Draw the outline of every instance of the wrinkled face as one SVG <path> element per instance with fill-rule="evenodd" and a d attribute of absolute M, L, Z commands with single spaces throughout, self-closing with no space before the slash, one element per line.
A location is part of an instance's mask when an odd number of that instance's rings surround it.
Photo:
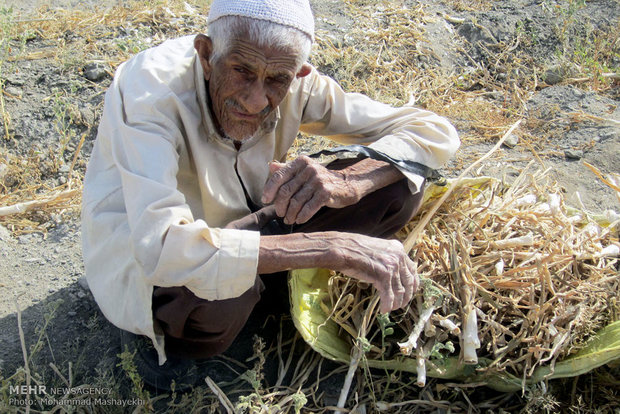
<path fill-rule="evenodd" d="M 241 142 L 253 136 L 267 117 L 280 103 L 285 96 L 291 83 L 296 76 L 305 76 L 297 70 L 297 53 L 261 47 L 240 39 L 232 42 L 228 53 L 214 62 L 205 62 L 204 50 L 197 46 L 206 79 L 208 80 L 211 109 L 220 130 L 228 137 Z"/>

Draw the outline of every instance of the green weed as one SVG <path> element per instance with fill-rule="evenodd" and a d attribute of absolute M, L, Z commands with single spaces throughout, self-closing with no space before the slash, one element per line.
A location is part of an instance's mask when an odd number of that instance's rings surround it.
<path fill-rule="evenodd" d="M 149 391 L 144 388 L 144 383 L 138 371 L 134 361 L 135 351 L 133 353 L 126 349 L 122 353 L 117 355 L 120 360 L 120 362 L 116 365 L 123 370 L 130 382 L 132 387 L 132 393 L 143 401 L 148 402 L 151 400 Z M 151 410 L 151 406 L 147 405 L 144 409 Z"/>

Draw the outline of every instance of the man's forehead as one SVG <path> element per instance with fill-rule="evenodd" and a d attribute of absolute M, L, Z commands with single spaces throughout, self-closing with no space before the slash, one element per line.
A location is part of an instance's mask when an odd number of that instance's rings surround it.
<path fill-rule="evenodd" d="M 239 39 L 231 41 L 229 52 L 230 57 L 248 64 L 258 64 L 279 67 L 290 70 L 295 70 L 300 52 L 292 50 L 288 51 L 273 47 L 259 47 L 258 45 Z"/>

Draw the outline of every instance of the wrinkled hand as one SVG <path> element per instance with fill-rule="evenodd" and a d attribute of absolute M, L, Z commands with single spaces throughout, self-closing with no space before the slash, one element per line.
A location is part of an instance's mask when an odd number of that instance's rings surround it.
<path fill-rule="evenodd" d="M 301 156 L 293 161 L 285 164 L 276 162 L 270 164 L 271 175 L 264 188 L 262 202 L 266 204 L 273 203 L 276 208 L 276 212 L 279 217 L 283 217 L 286 224 L 305 223 L 322 207 L 341 208 L 354 204 L 360 200 L 360 193 L 352 181 L 348 180 L 345 172 L 329 170 L 317 162 L 306 156 Z"/>
<path fill-rule="evenodd" d="M 339 249 L 338 253 L 343 264 L 342 268 L 337 269 L 346 275 L 371 284 L 376 288 L 380 296 L 380 311 L 384 313 L 407 306 L 418 288 L 419 282 L 415 265 L 405 252 L 402 244 L 395 240 L 385 240 L 356 234 L 350 235 L 345 248 Z"/>
<path fill-rule="evenodd" d="M 259 231 L 265 227 L 269 222 L 277 217 L 274 206 L 268 206 L 241 218 L 233 221 L 226 225 L 224 228 L 229 229 L 246 230 Z"/>

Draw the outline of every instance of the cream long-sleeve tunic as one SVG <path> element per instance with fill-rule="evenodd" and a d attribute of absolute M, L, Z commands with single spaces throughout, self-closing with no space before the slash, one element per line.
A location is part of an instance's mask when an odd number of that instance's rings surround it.
<path fill-rule="evenodd" d="M 87 281 L 101 310 L 110 321 L 120 328 L 151 337 L 164 363 L 163 336 L 153 322 L 151 304 L 153 287 L 185 286 L 197 296 L 209 300 L 220 300 L 239 296 L 254 284 L 258 262 L 259 232 L 223 228 L 227 223 L 250 213 L 243 187 L 255 203 L 259 204 L 271 160 L 284 160 L 299 131 L 325 136 L 344 144 L 363 144 L 399 160 L 411 160 L 432 168 L 439 168 L 459 147 L 456 130 L 444 119 L 430 112 L 408 107 L 396 109 L 359 94 L 344 93 L 335 81 L 312 70 L 310 74 L 293 82 L 285 99 L 265 122 L 256 136 L 236 150 L 233 144 L 218 135 L 207 107 L 207 94 L 202 68 L 193 47 L 193 35 L 169 41 L 139 54 L 119 67 L 105 98 L 104 111 L 84 182 L 82 217 L 83 254 Z M 424 178 L 403 169 L 414 192 Z"/>

